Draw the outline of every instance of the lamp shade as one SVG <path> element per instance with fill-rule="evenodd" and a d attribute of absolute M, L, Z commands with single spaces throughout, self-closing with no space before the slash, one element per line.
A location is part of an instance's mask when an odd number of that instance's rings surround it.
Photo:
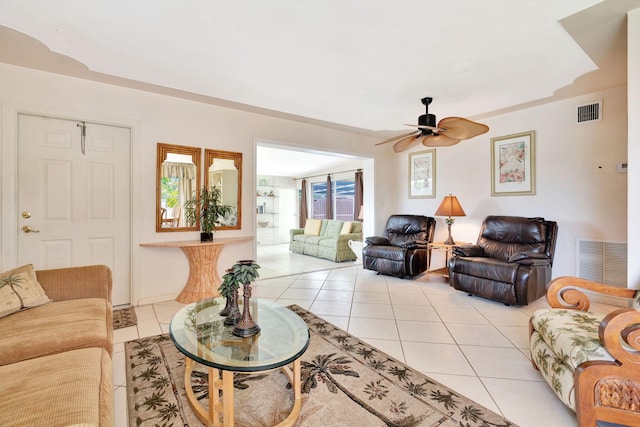
<path fill-rule="evenodd" d="M 434 215 L 437 216 L 445 216 L 449 217 L 456 216 L 466 216 L 466 215 L 459 202 L 456 196 L 450 195 L 445 196 L 443 200 Z"/>

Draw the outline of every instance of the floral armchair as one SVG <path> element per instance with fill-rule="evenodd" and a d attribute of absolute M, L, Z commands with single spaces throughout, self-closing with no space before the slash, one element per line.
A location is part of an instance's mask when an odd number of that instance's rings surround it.
<path fill-rule="evenodd" d="M 575 411 L 580 426 L 596 426 L 596 420 L 631 426 L 640 425 L 640 291 L 605 285 L 573 277 L 560 277 L 550 282 L 547 288 L 546 298 L 552 308 L 536 310 L 530 320 L 530 347 L 532 362 L 565 405 Z M 632 300 L 632 308 L 624 308 L 605 314 L 589 312 L 590 302 L 584 290 Z"/>

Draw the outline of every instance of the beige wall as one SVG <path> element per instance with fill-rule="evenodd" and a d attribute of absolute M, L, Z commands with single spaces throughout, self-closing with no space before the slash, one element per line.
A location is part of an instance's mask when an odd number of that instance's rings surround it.
<path fill-rule="evenodd" d="M 197 239 L 197 233 L 156 233 L 153 221 L 155 208 L 155 149 L 157 141 L 243 152 L 243 211 L 246 215 L 255 211 L 254 182 L 255 143 L 259 139 L 374 158 L 365 162 L 365 178 L 365 187 L 376 189 L 364 198 L 375 207 L 366 211 L 366 235 L 380 233 L 388 215 L 394 213 L 415 213 L 433 215 L 443 196 L 451 192 L 458 196 L 468 216 L 456 220 L 453 235 L 458 240 L 475 241 L 481 221 L 488 214 L 542 216 L 559 222 L 559 239 L 553 276 L 575 274 L 575 242 L 579 237 L 627 241 L 627 176 L 616 173 L 616 164 L 627 160 L 626 88 L 617 88 L 581 98 L 572 99 L 482 120 L 492 128 L 489 133 L 454 146 L 437 150 L 437 197 L 433 199 L 411 199 L 407 198 L 408 154 L 393 154 L 390 145 L 374 148 L 375 139 L 358 134 L 280 119 L 7 65 L 0 63 L 0 99 L 2 107 L 1 151 L 2 201 L 0 268 L 5 269 L 15 265 L 15 233 L 17 222 L 15 208 L 15 114 L 21 111 L 99 121 L 130 126 L 133 130 L 133 226 L 132 230 L 133 304 L 173 298 L 181 289 L 188 272 L 187 260 L 178 250 L 139 248 L 141 242 Z M 490 180 L 490 138 L 530 130 L 536 130 L 537 194 L 533 196 L 491 197 Z M 580 125 L 573 124 L 574 106 L 598 99 L 603 100 L 604 113 L 602 122 Z M 256 255 L 253 242 L 231 246 L 224 250 L 218 269 L 222 271 L 236 260 Z M 224 236 L 255 235 L 254 216 L 244 216 L 241 230 L 220 232 Z M 437 240 L 445 239 L 446 226 L 440 217 L 437 227 Z M 604 170 L 596 169 L 595 163 L 604 163 Z"/>
<path fill-rule="evenodd" d="M 640 165 L 640 40 L 640 8 L 628 13 L 627 27 L 628 31 L 627 49 L 628 53 L 628 115 L 629 119 L 628 128 L 629 183 L 628 200 L 628 218 L 635 218 L 640 209 L 640 168 L 635 165 Z M 640 265 L 637 261 L 640 257 L 640 239 L 635 238 L 640 236 L 640 222 L 634 220 L 629 223 L 628 236 L 628 283 L 630 288 L 640 289 Z"/>
<path fill-rule="evenodd" d="M 379 205 L 386 213 L 399 212 L 433 215 L 443 197 L 450 193 L 457 196 L 468 216 L 456 219 L 452 231 L 455 240 L 475 242 L 482 220 L 489 214 L 506 215 L 539 216 L 559 222 L 559 233 L 553 272 L 554 276 L 575 274 L 576 239 L 582 238 L 627 241 L 627 174 L 618 174 L 616 164 L 627 160 L 626 87 L 615 89 L 498 116 L 482 121 L 492 128 L 488 133 L 448 148 L 436 149 L 436 185 L 437 197 L 433 199 L 408 199 L 406 192 L 408 176 L 407 155 L 398 155 L 392 158 L 394 172 L 390 180 L 376 175 L 376 185 L 384 186 L 389 196 Z M 491 197 L 491 165 L 490 138 L 536 130 L 536 194 L 525 196 Z M 604 112 L 602 121 L 578 125 L 574 123 L 575 106 L 602 99 Z M 446 240 L 446 225 L 441 217 L 437 219 L 436 240 Z M 595 163 L 603 163 L 604 169 L 598 169 Z M 400 192 L 393 192 L 392 188 L 401 188 Z M 412 150 L 421 151 L 425 147 Z"/>
<path fill-rule="evenodd" d="M 173 298 L 182 288 L 188 272 L 187 259 L 176 249 L 162 249 L 140 248 L 138 243 L 171 240 L 187 240 L 200 238 L 198 233 L 155 233 L 155 185 L 156 143 L 161 142 L 243 152 L 243 212 L 242 229 L 237 231 L 220 231 L 219 236 L 255 235 L 255 220 L 251 213 L 255 211 L 255 139 L 275 141 L 313 148 L 369 157 L 373 157 L 375 140 L 362 135 L 180 99 L 8 65 L 0 63 L 0 100 L 2 104 L 2 217 L 0 221 L 2 225 L 0 266 L 3 270 L 16 264 L 16 246 L 17 214 L 15 206 L 16 113 L 22 111 L 130 126 L 133 130 L 133 184 L 132 241 L 133 303 Z M 231 245 L 222 252 L 218 270 L 223 271 L 237 260 L 255 256 L 255 248 L 253 243 Z"/>

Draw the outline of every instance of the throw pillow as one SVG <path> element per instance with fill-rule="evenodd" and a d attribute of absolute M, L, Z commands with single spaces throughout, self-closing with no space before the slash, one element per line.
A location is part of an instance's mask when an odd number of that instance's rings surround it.
<path fill-rule="evenodd" d="M 307 219 L 306 224 L 305 222 L 304 234 L 307 235 L 313 235 L 318 236 L 320 233 L 321 226 L 322 224 L 322 220 L 316 219 Z"/>
<path fill-rule="evenodd" d="M 341 230 L 339 234 L 347 234 L 351 233 L 352 224 L 353 223 L 349 221 L 345 221 L 343 225 Z"/>
<path fill-rule="evenodd" d="M 38 282 L 33 266 L 29 264 L 0 274 L 0 318 L 21 310 L 45 304 L 50 301 L 42 287 Z"/>

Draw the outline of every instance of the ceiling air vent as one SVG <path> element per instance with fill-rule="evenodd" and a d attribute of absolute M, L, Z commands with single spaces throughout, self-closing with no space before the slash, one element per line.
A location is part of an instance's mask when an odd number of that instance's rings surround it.
<path fill-rule="evenodd" d="M 576 123 L 580 124 L 583 123 L 596 121 L 600 121 L 602 116 L 602 101 L 595 101 L 588 104 L 578 106 L 577 109 Z"/>

